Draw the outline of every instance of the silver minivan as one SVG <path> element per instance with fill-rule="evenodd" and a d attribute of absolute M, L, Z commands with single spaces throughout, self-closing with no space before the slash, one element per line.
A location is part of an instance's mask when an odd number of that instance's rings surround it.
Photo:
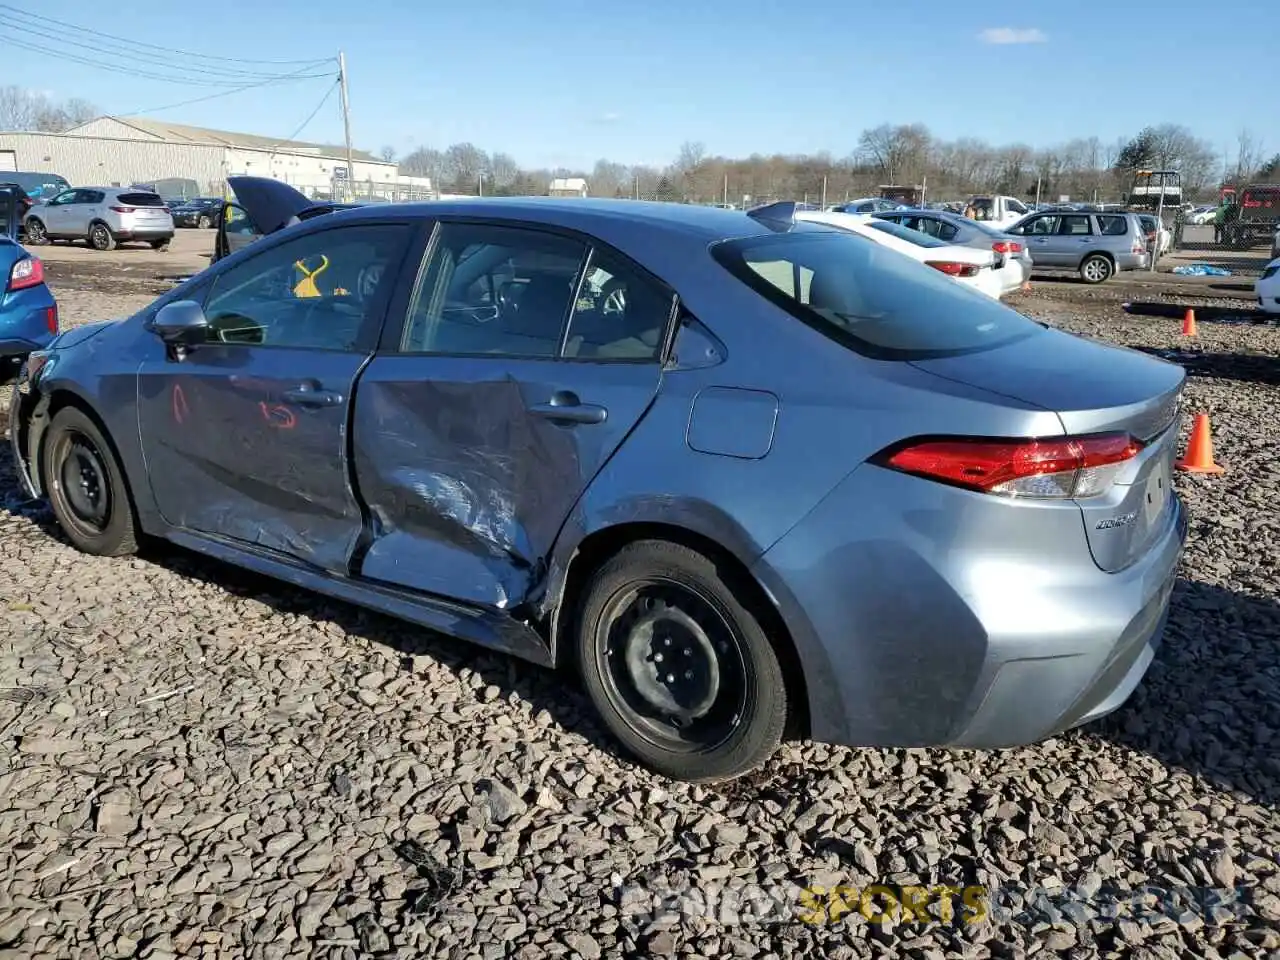
<path fill-rule="evenodd" d="M 1084 282 L 1092 284 L 1102 283 L 1118 272 L 1146 269 L 1150 262 L 1149 247 L 1140 221 L 1135 214 L 1123 212 L 1108 213 L 1053 211 L 1032 213 L 1007 229 L 1008 233 L 1025 239 L 1036 268 L 1076 271 Z"/>
<path fill-rule="evenodd" d="M 85 240 L 94 250 L 107 251 L 124 242 L 146 242 L 156 249 L 165 248 L 174 236 L 174 223 L 171 215 L 159 194 L 130 188 L 102 187 L 79 187 L 66 190 L 30 211 L 25 221 L 27 239 L 30 244 L 56 240 Z"/>

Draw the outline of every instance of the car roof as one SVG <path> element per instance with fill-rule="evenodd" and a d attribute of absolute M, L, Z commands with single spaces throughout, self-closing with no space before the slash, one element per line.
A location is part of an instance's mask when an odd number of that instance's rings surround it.
<path fill-rule="evenodd" d="M 398 216 L 421 217 L 496 218 L 515 221 L 525 220 L 596 234 L 607 240 L 606 234 L 628 229 L 677 233 L 706 242 L 776 232 L 746 212 L 692 204 L 616 199 L 535 197 L 496 197 L 376 204 L 336 210 L 324 219 L 339 218 L 345 221 L 364 218 L 379 219 Z"/>

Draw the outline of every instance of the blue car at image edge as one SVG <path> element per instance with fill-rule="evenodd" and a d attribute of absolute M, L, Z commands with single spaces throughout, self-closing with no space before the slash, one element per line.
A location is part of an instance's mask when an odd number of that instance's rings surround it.
<path fill-rule="evenodd" d="M 56 301 L 45 281 L 43 261 L 29 253 L 17 240 L 20 215 L 19 187 L 0 182 L 0 280 L 4 284 L 0 294 L 0 382 L 8 381 L 17 371 L 23 359 L 32 352 L 46 347 L 58 332 L 58 317 Z"/>

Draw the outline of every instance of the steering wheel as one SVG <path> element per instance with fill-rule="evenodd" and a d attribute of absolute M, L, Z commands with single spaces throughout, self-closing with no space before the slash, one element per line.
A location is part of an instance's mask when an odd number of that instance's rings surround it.
<path fill-rule="evenodd" d="M 604 285 L 601 291 L 599 310 L 602 316 L 616 316 L 625 314 L 627 305 L 627 292 L 625 282 L 617 278 L 613 278 Z"/>

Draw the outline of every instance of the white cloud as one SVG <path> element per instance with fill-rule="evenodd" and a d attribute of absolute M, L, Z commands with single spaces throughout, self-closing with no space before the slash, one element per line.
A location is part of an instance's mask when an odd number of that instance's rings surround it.
<path fill-rule="evenodd" d="M 597 118 L 596 123 L 606 124 L 615 123 L 621 119 L 621 114 L 614 112 L 605 112 Z"/>
<path fill-rule="evenodd" d="M 1047 41 L 1048 37 L 1042 30 L 1035 28 L 994 27 L 983 30 L 977 37 L 984 43 L 996 45 L 1009 45 L 1042 43 Z"/>

